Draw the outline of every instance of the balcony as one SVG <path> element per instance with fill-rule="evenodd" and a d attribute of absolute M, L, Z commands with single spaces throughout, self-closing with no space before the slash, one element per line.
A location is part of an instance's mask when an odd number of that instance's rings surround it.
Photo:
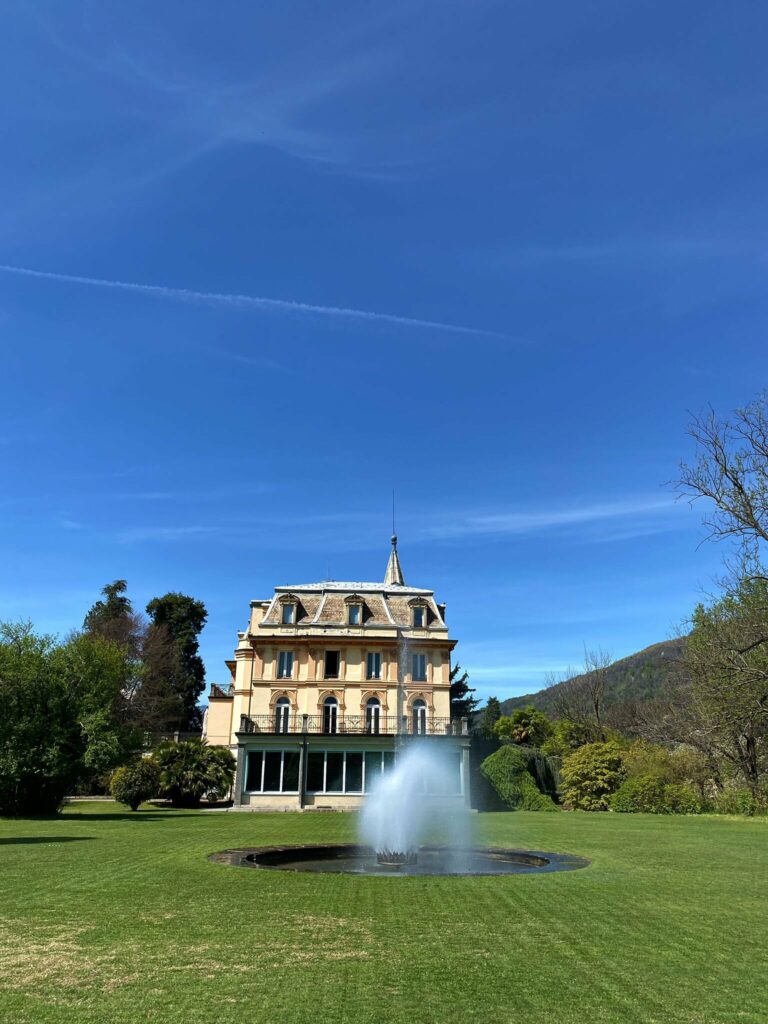
<path fill-rule="evenodd" d="M 418 718 L 411 716 L 380 716 L 373 719 L 364 715 L 341 715 L 330 717 L 326 715 L 303 715 L 299 714 L 282 715 L 241 716 L 238 734 L 254 735 L 259 734 L 277 735 L 282 734 L 365 735 L 393 736 L 397 735 L 468 736 L 468 720 L 428 716 Z"/>

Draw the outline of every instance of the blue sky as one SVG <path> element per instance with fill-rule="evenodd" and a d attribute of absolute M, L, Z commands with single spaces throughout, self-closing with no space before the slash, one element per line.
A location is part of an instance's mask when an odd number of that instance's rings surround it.
<path fill-rule="evenodd" d="M 766 385 L 768 74 L 764 53 L 768 14 L 764 4 L 500 2 L 314 3 L 36 3 L 6 4 L 0 50 L 3 156 L 0 166 L 0 616 L 63 632 L 78 624 L 104 582 L 125 576 L 137 606 L 172 588 L 196 595 L 210 610 L 202 645 L 210 681 L 220 680 L 249 603 L 283 582 L 381 578 L 388 553 L 391 489 L 397 488 L 399 549 L 409 583 L 434 587 L 461 642 L 457 653 L 482 695 L 525 693 L 599 644 L 618 657 L 668 636 L 713 583 L 723 550 L 701 543 L 700 513 L 678 503 L 664 484 L 691 450 L 684 431 L 690 413 L 710 404 L 726 413 Z"/>

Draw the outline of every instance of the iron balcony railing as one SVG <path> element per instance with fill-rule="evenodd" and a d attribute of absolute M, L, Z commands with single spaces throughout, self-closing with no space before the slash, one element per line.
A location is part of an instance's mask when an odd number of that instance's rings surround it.
<path fill-rule="evenodd" d="M 453 719 L 445 717 L 385 716 L 373 718 L 363 715 L 346 715 L 340 714 L 336 716 L 291 714 L 287 715 L 279 714 L 241 717 L 239 732 L 246 734 L 293 734 L 300 733 L 335 735 L 437 735 L 455 736 L 468 735 L 467 719 Z"/>

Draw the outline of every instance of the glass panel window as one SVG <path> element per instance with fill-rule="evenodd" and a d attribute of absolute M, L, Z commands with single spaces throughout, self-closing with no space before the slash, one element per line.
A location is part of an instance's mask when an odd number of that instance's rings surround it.
<path fill-rule="evenodd" d="M 326 792 L 343 792 L 343 778 L 344 756 L 343 752 L 339 751 L 328 751 L 326 754 Z"/>
<path fill-rule="evenodd" d="M 293 624 L 295 620 L 295 604 L 284 604 L 282 607 L 282 624 Z"/>
<path fill-rule="evenodd" d="M 276 751 L 270 750 L 264 752 L 264 773 L 263 792 L 281 792 L 281 771 L 282 751 Z"/>
<path fill-rule="evenodd" d="M 381 654 L 377 652 L 368 652 L 366 659 L 366 678 L 369 680 L 379 680 L 381 677 Z"/>
<path fill-rule="evenodd" d="M 380 730 L 380 720 L 381 706 L 378 698 L 372 698 L 367 701 L 365 710 L 366 712 L 366 732 L 370 734 L 378 734 Z"/>
<path fill-rule="evenodd" d="M 351 604 L 349 607 L 349 625 L 359 625 L 361 621 L 361 606 L 358 604 Z"/>
<path fill-rule="evenodd" d="M 426 681 L 427 676 L 426 671 L 426 654 L 414 654 L 412 658 L 412 677 L 414 681 Z"/>
<path fill-rule="evenodd" d="M 286 697 L 282 697 L 277 700 L 275 707 L 275 731 L 278 733 L 285 733 L 289 732 L 290 711 L 290 700 Z"/>
<path fill-rule="evenodd" d="M 300 755 L 298 751 L 290 751 L 286 750 L 283 754 L 283 768 L 282 791 L 284 792 L 299 791 L 299 773 Z"/>
<path fill-rule="evenodd" d="M 280 651 L 278 661 L 278 678 L 291 678 L 292 674 L 294 655 L 292 651 Z"/>
<path fill-rule="evenodd" d="M 358 793 L 363 791 L 363 752 L 347 752 L 346 756 L 345 793 Z"/>
<path fill-rule="evenodd" d="M 323 706 L 323 732 L 329 734 L 334 734 L 337 732 L 338 720 L 338 703 L 335 697 L 327 697 Z"/>
<path fill-rule="evenodd" d="M 263 751 L 250 751 L 248 754 L 246 778 L 246 783 L 245 787 L 246 791 L 261 791 L 262 785 L 262 773 Z"/>
<path fill-rule="evenodd" d="M 413 702 L 412 711 L 412 733 L 422 735 L 426 733 L 426 703 L 422 700 L 417 700 Z"/>
<path fill-rule="evenodd" d="M 394 752 L 390 751 L 384 751 L 382 755 L 382 771 L 385 773 L 390 770 L 391 770 L 394 764 Z"/>
<path fill-rule="evenodd" d="M 425 619 L 425 611 L 424 607 L 417 607 L 413 609 L 413 624 L 414 628 L 423 628 Z"/>
<path fill-rule="evenodd" d="M 324 671 L 324 677 L 327 679 L 337 679 L 339 676 L 340 652 L 337 650 L 329 650 L 325 652 Z"/>
<path fill-rule="evenodd" d="M 277 793 L 282 792 L 299 792 L 299 750 L 262 750 L 264 751 L 248 751 L 245 791 L 252 792 Z"/>
<path fill-rule="evenodd" d="M 365 792 L 369 792 L 381 774 L 382 768 L 382 753 L 379 751 L 366 751 L 364 756 L 365 776 Z"/>
<path fill-rule="evenodd" d="M 307 790 L 313 792 L 322 792 L 325 787 L 324 781 L 325 759 L 325 752 L 310 752 L 308 756 L 307 773 Z"/>

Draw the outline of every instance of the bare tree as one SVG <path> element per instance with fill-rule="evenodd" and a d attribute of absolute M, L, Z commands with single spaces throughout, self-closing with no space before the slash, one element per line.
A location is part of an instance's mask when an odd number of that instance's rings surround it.
<path fill-rule="evenodd" d="M 577 674 L 571 669 L 567 670 L 567 677 L 559 682 L 553 698 L 553 709 L 557 717 L 594 726 L 597 738 L 604 742 L 605 736 L 605 701 L 610 668 L 613 663 L 611 655 L 600 648 L 589 650 L 585 648 L 582 671 Z"/>
<path fill-rule="evenodd" d="M 742 575 L 763 575 L 760 565 L 762 552 L 768 541 L 768 390 L 750 404 L 736 410 L 730 420 L 719 420 L 713 411 L 693 419 L 688 432 L 697 445 L 697 457 L 692 463 L 680 463 L 680 477 L 673 483 L 679 494 L 688 498 L 692 503 L 703 498 L 713 503 L 703 520 L 709 531 L 709 537 L 716 540 L 734 538 L 739 542 L 743 565 L 750 569 Z"/>

